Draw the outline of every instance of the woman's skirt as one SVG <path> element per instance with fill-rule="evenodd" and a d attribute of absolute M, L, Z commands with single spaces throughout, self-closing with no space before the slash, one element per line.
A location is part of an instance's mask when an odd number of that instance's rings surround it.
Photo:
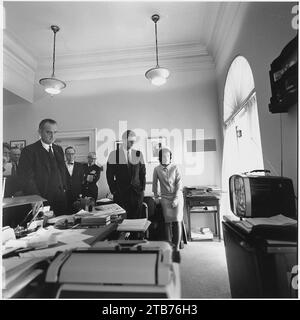
<path fill-rule="evenodd" d="M 178 203 L 177 207 L 173 208 L 172 205 L 174 199 L 174 195 L 162 195 L 161 198 L 161 202 L 164 218 L 166 223 L 175 222 L 179 222 L 183 220 L 183 208 L 184 202 L 182 193 L 181 192 L 178 196 Z"/>

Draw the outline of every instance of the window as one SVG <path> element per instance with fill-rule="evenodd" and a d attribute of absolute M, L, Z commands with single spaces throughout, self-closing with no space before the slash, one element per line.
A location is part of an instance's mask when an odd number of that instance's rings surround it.
<path fill-rule="evenodd" d="M 224 91 L 224 143 L 223 152 L 222 175 L 222 189 L 224 193 L 221 202 L 221 213 L 226 215 L 231 213 L 229 201 L 228 186 L 229 177 L 234 174 L 259 169 L 263 169 L 263 160 L 259 125 L 255 87 L 253 76 L 249 63 L 244 57 L 238 56 L 233 61 L 229 69 L 226 80 Z"/>

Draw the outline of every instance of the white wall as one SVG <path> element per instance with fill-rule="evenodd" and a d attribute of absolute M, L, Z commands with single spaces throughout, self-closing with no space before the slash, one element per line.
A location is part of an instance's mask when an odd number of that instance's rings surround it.
<path fill-rule="evenodd" d="M 217 62 L 217 73 L 219 97 L 220 115 L 223 115 L 223 94 L 227 71 L 233 59 L 239 54 L 244 56 L 248 60 L 253 72 L 257 96 L 258 109 L 262 143 L 263 155 L 265 168 L 271 169 L 273 174 L 280 174 L 280 114 L 270 114 L 268 107 L 271 95 L 271 91 L 269 75 L 270 65 L 274 59 L 278 56 L 286 44 L 295 37 L 297 31 L 292 28 L 291 21 L 294 16 L 291 12 L 295 3 L 273 2 L 268 2 L 262 3 L 256 2 L 249 5 L 241 25 L 237 26 L 233 25 L 233 29 L 238 31 L 233 36 L 228 38 L 222 54 Z M 298 106 L 296 105 L 291 107 L 288 114 L 282 114 L 283 126 L 283 175 L 292 178 L 294 184 L 295 192 L 297 192 L 297 111 Z"/>
<path fill-rule="evenodd" d="M 204 129 L 204 139 L 217 139 L 217 152 L 205 152 L 203 173 L 195 176 L 186 175 L 182 165 L 183 177 L 183 184 L 188 185 L 220 185 L 220 133 L 218 122 L 217 92 L 214 73 L 214 69 L 201 71 L 172 73 L 168 83 L 163 87 L 158 88 L 150 85 L 144 77 L 129 77 L 69 82 L 66 90 L 56 97 L 50 97 L 40 91 L 41 89 L 37 86 L 36 95 L 36 100 L 33 104 L 25 103 L 4 106 L 4 141 L 19 139 L 26 139 L 28 145 L 38 139 L 37 128 L 39 121 L 44 118 L 52 118 L 58 120 L 59 130 L 66 130 L 94 128 L 100 130 L 104 128 L 110 128 L 118 134 L 118 121 L 128 121 L 128 129 L 143 128 L 150 134 L 150 130 L 154 128 L 160 129 L 165 128 L 170 130 L 177 128 L 181 130 L 188 129 Z M 100 181 L 100 196 L 106 195 L 107 189 L 105 174 L 102 174 Z M 153 166 L 147 165 L 147 180 L 151 180 Z M 103 143 L 98 141 L 98 147 Z"/>

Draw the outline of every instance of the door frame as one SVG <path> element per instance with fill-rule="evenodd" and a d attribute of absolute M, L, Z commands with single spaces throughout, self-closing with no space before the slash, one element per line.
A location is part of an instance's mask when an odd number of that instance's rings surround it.
<path fill-rule="evenodd" d="M 97 139 L 96 141 L 97 133 L 97 128 L 93 128 L 91 129 L 75 130 L 61 131 L 57 132 L 56 137 L 58 139 L 69 139 L 84 138 L 88 138 L 89 144 L 89 152 L 96 152 L 97 146 Z"/>

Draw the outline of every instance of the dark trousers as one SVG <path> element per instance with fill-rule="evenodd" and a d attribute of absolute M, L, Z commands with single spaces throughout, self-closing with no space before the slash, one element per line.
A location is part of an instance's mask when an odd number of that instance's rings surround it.
<path fill-rule="evenodd" d="M 47 203 L 44 205 L 50 205 L 51 208 L 56 216 L 68 214 L 68 209 L 66 196 L 64 191 L 59 191 L 61 192 L 57 192 L 49 194 L 48 193 L 47 199 Z"/>
<path fill-rule="evenodd" d="M 79 196 L 76 197 L 69 189 L 67 192 L 66 190 L 67 207 L 67 214 L 73 214 L 77 212 L 76 208 L 74 207 L 74 203 L 77 199 L 78 201 Z"/>
<path fill-rule="evenodd" d="M 142 212 L 142 205 L 144 196 L 144 192 L 137 192 L 131 188 L 121 193 L 119 192 L 114 195 L 114 201 L 119 205 L 126 210 L 128 220 L 129 219 L 137 219 L 141 218 Z"/>
<path fill-rule="evenodd" d="M 95 201 L 96 203 L 98 196 L 98 186 L 95 184 L 89 183 L 91 184 L 87 184 L 83 185 L 82 194 L 83 197 L 92 197 Z"/>

